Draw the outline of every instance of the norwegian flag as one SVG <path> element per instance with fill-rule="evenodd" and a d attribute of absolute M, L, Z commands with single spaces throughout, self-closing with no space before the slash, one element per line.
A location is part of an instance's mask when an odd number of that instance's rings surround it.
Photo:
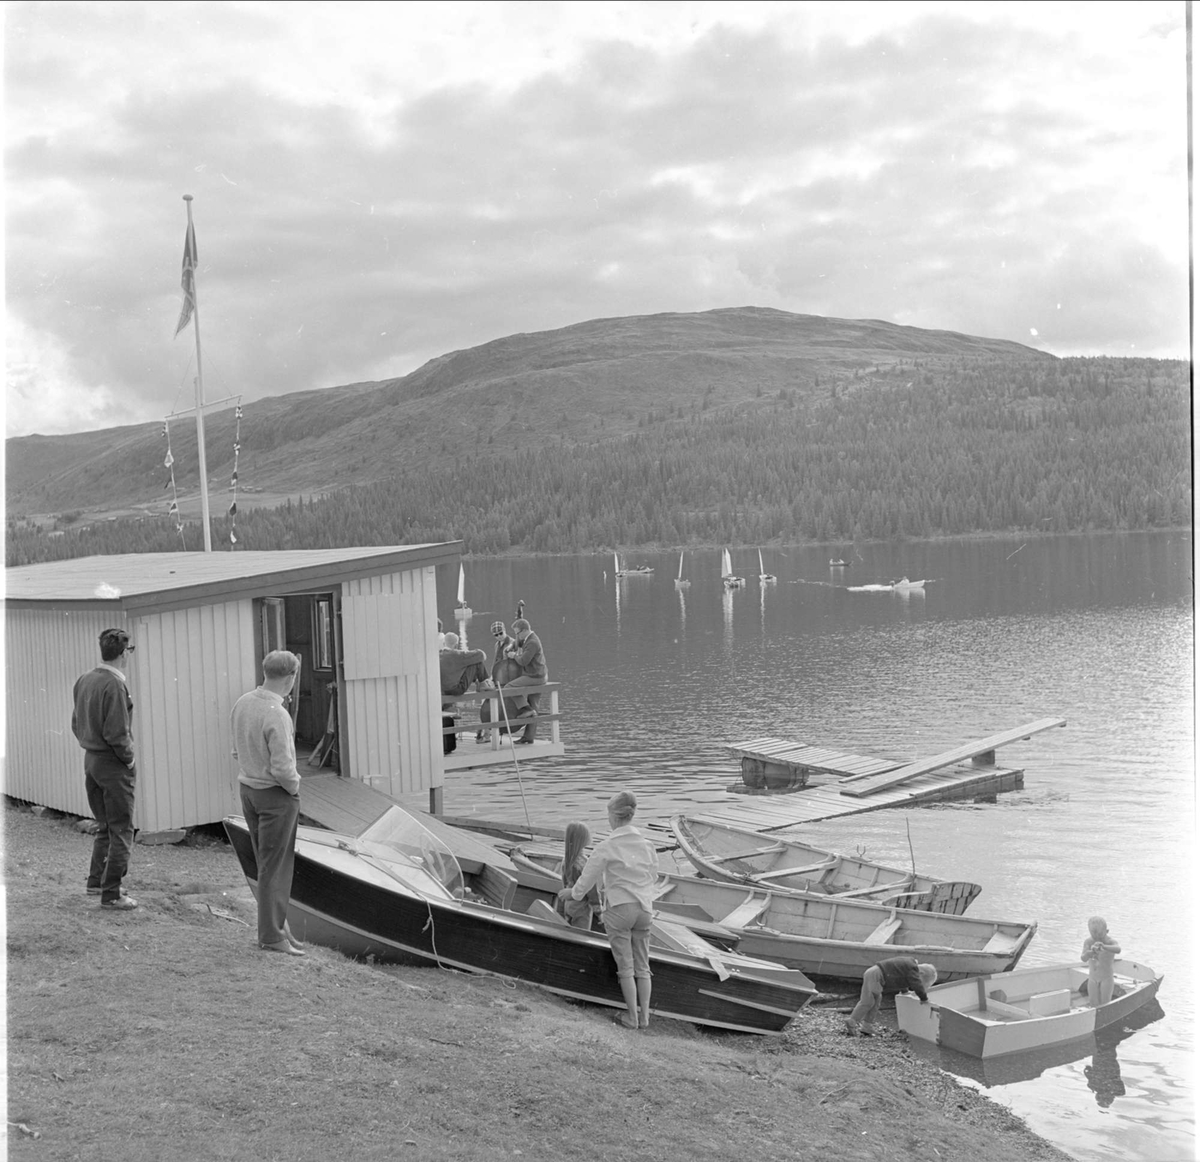
<path fill-rule="evenodd" d="M 195 270 L 197 263 L 197 249 L 193 224 L 189 218 L 183 255 L 181 284 L 184 294 L 184 300 L 175 334 L 176 336 L 187 326 L 193 315 L 195 304 Z"/>

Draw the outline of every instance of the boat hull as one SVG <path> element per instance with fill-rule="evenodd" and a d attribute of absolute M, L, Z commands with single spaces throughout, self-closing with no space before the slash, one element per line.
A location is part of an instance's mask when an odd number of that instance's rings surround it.
<path fill-rule="evenodd" d="M 943 981 L 1011 970 L 1016 966 L 1036 931 L 1036 924 L 986 920 L 902 909 L 811 894 L 767 892 L 690 876 L 662 875 L 658 881 L 655 916 L 691 927 L 710 941 L 722 940 L 735 944 L 739 953 L 794 968 L 808 976 L 860 982 L 867 968 L 886 958 L 907 955 L 934 966 Z M 519 846 L 509 853 L 527 887 L 551 894 L 559 885 L 560 858 Z"/>
<path fill-rule="evenodd" d="M 915 876 L 901 869 L 842 855 L 785 838 L 677 815 L 670 824 L 680 847 L 701 876 L 717 881 L 780 892 L 795 891 L 837 896 L 852 892 L 869 901 L 907 909 L 962 915 L 981 892 L 980 885 L 967 881 L 942 880 L 927 876 Z"/>
<path fill-rule="evenodd" d="M 661 915 L 677 914 L 685 924 L 689 915 L 708 919 L 738 935 L 737 952 L 796 968 L 812 977 L 858 981 L 870 966 L 890 957 L 910 956 L 935 966 L 942 981 L 1013 970 L 1036 933 L 1036 924 L 938 914 L 812 894 L 751 891 L 694 877 L 664 876 L 668 886 L 655 903 Z"/>
<path fill-rule="evenodd" d="M 337 949 L 348 956 L 489 973 L 521 980 L 562 996 L 624 1009 L 624 1002 L 607 938 L 473 901 L 428 899 L 406 892 L 400 885 L 376 882 L 359 874 L 352 856 L 331 849 L 328 831 L 320 844 L 306 838 L 307 827 L 298 836 L 288 921 L 297 937 Z M 745 1033 L 779 1034 L 816 991 L 800 974 L 784 974 L 767 965 L 760 968 L 724 963 L 725 979 L 711 964 L 694 956 L 652 949 L 651 966 L 654 979 L 652 1010 L 657 1015 Z M 223 824 L 249 884 L 255 892 L 257 869 L 244 821 L 230 816 Z"/>
<path fill-rule="evenodd" d="M 914 996 L 901 994 L 896 997 L 897 1017 L 900 1028 L 911 1036 L 975 1058 L 995 1058 L 1083 1040 L 1105 1028 L 1125 1022 L 1140 1009 L 1155 1000 L 1162 976 L 1137 962 L 1117 960 L 1114 966 L 1116 981 L 1124 991 L 1106 1004 L 1093 1008 L 1086 1001 L 1087 970 L 1076 963 L 1032 968 L 984 976 L 964 984 L 938 985 L 929 990 L 929 1003 L 922 1003 Z"/>

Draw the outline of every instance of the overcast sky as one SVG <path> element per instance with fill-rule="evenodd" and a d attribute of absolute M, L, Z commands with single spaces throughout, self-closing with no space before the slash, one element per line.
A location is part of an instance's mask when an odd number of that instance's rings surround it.
<path fill-rule="evenodd" d="M 1188 357 L 1185 4 L 1177 3 L 652 3 L 9 3 L 5 22 L 7 434 L 74 432 L 158 418 L 192 404 L 196 349 L 191 326 L 176 338 L 187 193 L 192 195 L 200 259 L 199 300 L 206 398 L 267 395 L 402 375 L 444 352 L 600 317 L 750 305 L 840 317 L 867 318 L 1015 340 L 1056 353 Z"/>

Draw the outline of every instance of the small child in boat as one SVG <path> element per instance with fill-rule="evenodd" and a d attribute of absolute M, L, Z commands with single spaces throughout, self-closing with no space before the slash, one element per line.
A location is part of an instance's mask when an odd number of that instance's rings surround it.
<path fill-rule="evenodd" d="M 1109 934 L 1106 920 L 1100 916 L 1092 916 L 1088 922 L 1089 935 L 1083 945 L 1081 961 L 1089 967 L 1088 992 L 1089 1004 L 1094 1007 L 1104 1004 L 1112 999 L 1114 991 L 1114 959 L 1121 951 L 1120 945 Z"/>
<path fill-rule="evenodd" d="M 590 831 L 581 821 L 567 824 L 564 841 L 564 853 L 561 876 L 565 890 L 573 887 L 580 875 L 586 862 L 585 850 L 590 842 Z M 590 931 L 593 925 L 593 905 L 599 905 L 599 896 L 596 889 L 592 889 L 582 900 L 575 900 L 560 894 L 555 906 L 572 927 Z"/>
<path fill-rule="evenodd" d="M 928 1000 L 926 990 L 937 981 L 937 969 L 931 964 L 919 964 L 914 957 L 892 957 L 868 967 L 864 973 L 860 998 L 844 1025 L 848 1034 L 874 1035 L 873 1024 L 879 1013 L 884 995 L 905 991 L 913 992 L 923 1004 Z"/>

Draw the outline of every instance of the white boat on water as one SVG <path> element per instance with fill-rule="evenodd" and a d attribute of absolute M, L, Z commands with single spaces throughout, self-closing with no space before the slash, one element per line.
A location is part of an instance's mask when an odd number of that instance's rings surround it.
<path fill-rule="evenodd" d="M 680 554 L 677 576 L 674 583 L 676 588 L 679 589 L 690 587 L 690 580 L 683 578 L 683 569 L 684 555 L 682 551 Z"/>
<path fill-rule="evenodd" d="M 734 574 L 729 550 L 725 548 L 722 552 L 722 581 L 726 589 L 734 589 L 744 587 L 746 583 L 744 578 Z"/>
<path fill-rule="evenodd" d="M 652 575 L 654 571 L 653 567 L 645 565 L 637 566 L 633 568 L 628 568 L 622 567 L 618 554 L 614 552 L 614 573 L 617 578 L 625 577 L 648 576 Z"/>
<path fill-rule="evenodd" d="M 457 605 L 454 612 L 456 617 L 465 619 L 473 616 L 473 611 L 468 605 L 465 599 L 465 567 L 460 563 L 457 594 Z"/>
<path fill-rule="evenodd" d="M 898 994 L 895 1001 L 899 1027 L 911 1036 L 978 1058 L 990 1058 L 1069 1042 L 1121 1021 L 1154 999 L 1163 977 L 1144 965 L 1119 959 L 1114 962 L 1115 991 L 1112 1000 L 1093 1008 L 1087 998 L 1088 967 L 1075 963 L 1023 968 L 940 985 L 928 989 L 928 1003 L 921 1003 L 914 995 Z"/>
<path fill-rule="evenodd" d="M 904 592 L 923 589 L 927 582 L 924 579 L 915 581 L 911 581 L 906 576 L 892 583 L 891 587 L 893 591 Z"/>
<path fill-rule="evenodd" d="M 778 581 L 776 575 L 766 572 L 764 567 L 761 549 L 758 552 L 758 557 L 760 570 L 759 577 L 760 584 L 765 585 L 775 584 Z"/>

